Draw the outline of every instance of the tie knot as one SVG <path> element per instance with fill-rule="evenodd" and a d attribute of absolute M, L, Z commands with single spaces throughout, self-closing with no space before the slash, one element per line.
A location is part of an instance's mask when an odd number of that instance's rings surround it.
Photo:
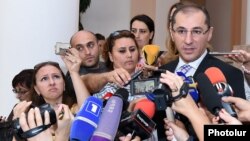
<path fill-rule="evenodd" d="M 181 72 L 185 74 L 187 74 L 187 73 L 192 67 L 190 65 L 186 64 L 182 66 L 181 66 L 179 70 Z"/>

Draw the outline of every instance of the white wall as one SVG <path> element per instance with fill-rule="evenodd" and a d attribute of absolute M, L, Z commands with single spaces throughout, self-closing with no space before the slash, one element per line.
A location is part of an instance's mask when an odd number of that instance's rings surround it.
<path fill-rule="evenodd" d="M 79 0 L 74 1 L 70 0 L 43 0 L 39 1 L 33 0 L 0 0 L 0 69 L 0 115 L 8 116 L 9 113 L 14 105 L 17 101 L 12 91 L 11 81 L 15 75 L 23 69 L 28 68 L 33 68 L 34 65 L 42 61 L 47 61 L 49 60 L 56 61 L 62 64 L 62 62 L 60 58 L 54 54 L 54 46 L 57 41 L 68 42 L 72 34 L 77 31 L 78 23 Z"/>
<path fill-rule="evenodd" d="M 129 29 L 129 23 L 131 18 L 132 18 L 130 13 L 131 8 L 130 3 L 131 5 L 131 0 L 122 1 L 112 0 L 107 0 L 103 1 L 97 0 L 92 0 L 90 8 L 82 15 L 82 20 L 81 20 L 85 29 L 88 30 L 95 32 L 98 32 L 103 34 L 107 37 L 108 35 L 116 30 L 123 29 Z M 165 51 L 165 41 L 167 36 L 166 34 L 167 28 L 166 30 L 167 14 L 169 9 L 172 4 L 178 1 L 179 0 L 157 0 L 156 2 L 155 29 L 155 34 L 154 43 L 160 45 L 161 49 Z M 144 8 L 142 7 L 137 7 L 140 8 Z"/>
<path fill-rule="evenodd" d="M 95 33 L 98 32 L 108 37 L 110 33 L 111 33 L 117 30 L 125 29 L 129 29 L 130 13 L 130 1 L 128 0 L 121 0 L 123 1 L 117 0 L 91 0 L 91 5 L 89 9 L 87 9 L 86 13 L 83 14 L 82 17 L 81 21 L 83 25 L 84 29 L 89 30 Z"/>

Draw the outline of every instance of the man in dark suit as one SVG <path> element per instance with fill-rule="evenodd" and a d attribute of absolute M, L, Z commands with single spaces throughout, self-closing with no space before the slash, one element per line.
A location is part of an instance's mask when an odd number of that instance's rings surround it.
<path fill-rule="evenodd" d="M 207 69 L 211 67 L 216 67 L 220 69 L 223 73 L 227 81 L 227 82 L 232 88 L 234 92 L 234 96 L 244 98 L 242 99 L 246 99 L 244 87 L 244 80 L 242 72 L 237 68 L 233 67 L 233 66 L 226 63 L 214 57 L 208 53 L 206 53 L 206 55 L 197 68 L 194 74 L 193 75 L 194 80 L 199 73 L 204 73 L 206 70 Z M 174 72 L 179 62 L 179 57 L 178 59 L 171 62 L 161 67 L 163 69 L 170 70 L 168 71 Z"/>
<path fill-rule="evenodd" d="M 170 23 L 170 34 L 171 38 L 174 43 L 176 48 L 179 55 L 177 59 L 166 64 L 161 67 L 161 69 L 165 69 L 174 72 L 179 72 L 183 65 L 187 64 L 191 66 L 191 68 L 186 74 L 186 76 L 191 76 L 195 79 L 199 73 L 204 73 L 206 69 L 212 67 L 216 67 L 220 69 L 224 74 L 228 84 L 231 86 L 234 92 L 234 96 L 239 97 L 246 99 L 244 87 L 244 80 L 242 72 L 238 69 L 210 55 L 207 47 L 208 43 L 212 37 L 213 29 L 210 24 L 210 19 L 209 14 L 205 8 L 194 4 L 189 4 L 185 5 L 182 5 L 176 8 L 172 15 Z M 164 132 L 162 132 L 163 124 L 161 123 L 163 114 L 158 113 L 155 117 L 157 124 L 158 134 L 159 140 L 164 140 Z M 182 121 L 187 125 L 187 121 Z M 191 134 L 193 132 L 188 132 Z"/>

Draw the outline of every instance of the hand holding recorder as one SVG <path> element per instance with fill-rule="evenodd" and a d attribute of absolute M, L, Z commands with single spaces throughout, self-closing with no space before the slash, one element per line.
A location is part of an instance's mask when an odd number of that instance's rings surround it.
<path fill-rule="evenodd" d="M 69 43 L 67 43 L 57 42 L 55 46 L 55 54 L 58 55 L 65 55 L 69 48 L 71 47 Z"/>

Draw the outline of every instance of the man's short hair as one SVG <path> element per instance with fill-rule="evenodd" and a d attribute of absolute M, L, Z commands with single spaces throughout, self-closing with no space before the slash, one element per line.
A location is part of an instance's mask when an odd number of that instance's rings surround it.
<path fill-rule="evenodd" d="M 99 33 L 96 33 L 95 35 L 98 41 L 101 40 L 105 40 L 105 36 Z"/>

